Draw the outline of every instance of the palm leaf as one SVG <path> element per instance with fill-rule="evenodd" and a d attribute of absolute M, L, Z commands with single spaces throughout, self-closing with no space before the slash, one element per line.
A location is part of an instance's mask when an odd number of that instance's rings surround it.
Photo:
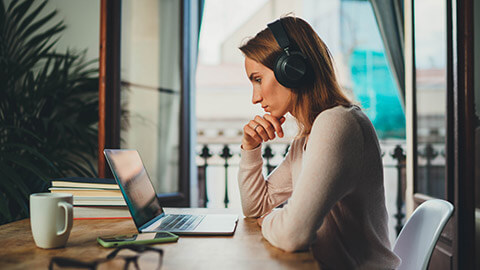
<path fill-rule="evenodd" d="M 8 197 L 12 199 L 23 209 L 27 209 L 26 198 L 27 200 L 29 193 L 30 195 L 30 191 L 22 182 L 22 177 L 17 173 L 13 170 L 6 166 L 0 163 L 0 168 L 2 171 L 2 177 L 4 177 L 4 181 L 0 182 L 2 187 L 2 190 L 7 191 Z"/>
<path fill-rule="evenodd" d="M 13 24 L 18 24 L 20 19 L 26 14 L 28 10 L 31 6 L 33 4 L 33 0 L 27 0 L 22 2 L 18 1 L 11 1 L 13 2 L 17 2 L 16 5 L 12 5 L 9 7 L 9 11 L 11 14 L 11 20 Z"/>
<path fill-rule="evenodd" d="M 3 149 L 6 150 L 9 148 L 15 149 L 15 148 L 20 150 L 21 151 L 27 152 L 37 159 L 44 162 L 43 166 L 49 166 L 52 170 L 56 171 L 58 169 L 53 166 L 53 165 L 51 161 L 49 160 L 35 149 L 34 148 L 24 144 L 14 143 L 9 143 L 4 146 Z"/>
<path fill-rule="evenodd" d="M 0 29 L 3 29 L 5 16 L 5 7 L 3 1 L 0 1 Z"/>
<path fill-rule="evenodd" d="M 22 156 L 14 153 L 8 153 L 8 155 L 6 155 L 0 154 L 1 159 L 3 155 L 3 159 L 16 165 L 24 170 L 28 171 L 39 177 L 39 178 L 43 180 L 47 180 L 49 178 L 47 174 L 42 170 L 38 168 L 28 159 L 22 158 Z"/>
<path fill-rule="evenodd" d="M 4 223 L 3 219 L 7 221 L 12 219 L 12 217 L 9 210 L 9 206 L 8 199 L 4 193 L 2 192 L 0 192 L 0 224 Z"/>
<path fill-rule="evenodd" d="M 23 19 L 19 27 L 19 29 L 27 29 L 27 28 L 33 21 L 43 9 L 46 6 L 47 2 L 48 1 L 43 1 L 40 5 L 27 16 Z M 21 31 L 20 34 L 23 34 Z"/>

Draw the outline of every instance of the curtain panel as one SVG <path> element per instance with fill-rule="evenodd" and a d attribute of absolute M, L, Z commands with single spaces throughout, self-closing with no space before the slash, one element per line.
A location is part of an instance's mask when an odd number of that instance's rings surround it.
<path fill-rule="evenodd" d="M 404 45 L 403 0 L 370 0 L 376 19 L 384 45 L 388 61 L 399 90 L 399 94 L 402 106 L 405 107 L 405 83 L 404 78 L 405 74 L 404 57 Z"/>

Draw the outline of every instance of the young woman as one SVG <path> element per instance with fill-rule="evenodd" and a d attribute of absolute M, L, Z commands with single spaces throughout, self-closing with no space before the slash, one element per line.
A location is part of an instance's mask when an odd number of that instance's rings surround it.
<path fill-rule="evenodd" d="M 354 105 L 342 92 L 335 75 L 331 56 L 326 46 L 308 23 L 298 17 L 286 16 L 271 24 L 240 47 L 245 57 L 246 73 L 253 85 L 253 103 L 261 105 L 267 114 L 256 117 L 244 126 L 239 175 L 239 184 L 244 216 L 257 218 L 264 237 L 273 245 L 289 252 L 310 248 L 322 269 L 395 269 L 401 261 L 391 250 L 389 243 L 383 181 L 383 169 L 378 140 L 372 124 L 359 107 Z M 299 133 L 292 143 L 288 153 L 280 165 L 265 179 L 262 174 L 261 144 L 284 135 L 282 127 L 288 112 L 295 118 L 299 127 Z M 287 201 L 283 208 L 276 207 Z"/>

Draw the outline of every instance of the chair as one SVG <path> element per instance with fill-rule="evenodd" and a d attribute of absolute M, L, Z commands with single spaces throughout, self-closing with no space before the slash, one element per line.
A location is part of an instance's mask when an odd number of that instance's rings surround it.
<path fill-rule="evenodd" d="M 454 208 L 452 204 L 447 201 L 438 199 L 432 199 L 424 202 L 415 210 L 402 229 L 395 243 L 393 251 L 401 258 L 402 262 L 398 270 L 404 270 L 427 269 L 435 245 L 442 231 L 453 212 Z"/>

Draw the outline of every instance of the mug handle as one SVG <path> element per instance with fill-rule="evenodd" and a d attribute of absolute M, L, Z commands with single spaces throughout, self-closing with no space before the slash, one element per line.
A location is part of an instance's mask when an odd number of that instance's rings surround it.
<path fill-rule="evenodd" d="M 64 227 L 61 231 L 57 231 L 57 236 L 61 236 L 71 229 L 72 225 L 73 225 L 71 221 L 73 216 L 73 208 L 72 204 L 65 202 L 64 203 L 63 201 L 58 203 L 58 206 L 64 208 L 65 212 L 65 222 Z"/>

